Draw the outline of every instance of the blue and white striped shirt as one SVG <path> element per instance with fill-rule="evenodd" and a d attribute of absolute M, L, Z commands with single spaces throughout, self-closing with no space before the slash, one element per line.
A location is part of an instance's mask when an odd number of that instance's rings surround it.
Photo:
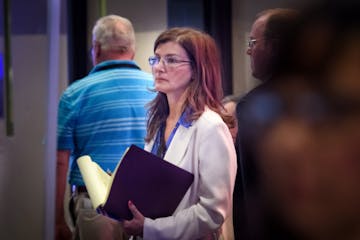
<path fill-rule="evenodd" d="M 61 97 L 59 104 L 58 119 L 58 150 L 71 150 L 70 165 L 69 183 L 75 185 L 84 185 L 80 172 L 76 163 L 76 159 L 83 155 L 90 155 L 93 161 L 97 162 L 103 169 L 113 171 L 127 147 L 133 144 L 143 148 L 146 131 L 146 110 L 145 105 L 155 97 L 155 93 L 149 90 L 153 88 L 153 78 L 151 74 L 140 71 L 133 61 L 127 61 L 114 60 L 101 63 L 94 67 L 88 76 L 75 82 L 66 89 Z"/>

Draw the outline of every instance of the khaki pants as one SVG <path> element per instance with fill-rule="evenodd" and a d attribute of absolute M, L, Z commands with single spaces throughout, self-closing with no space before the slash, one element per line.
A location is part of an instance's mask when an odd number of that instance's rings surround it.
<path fill-rule="evenodd" d="M 90 200 L 88 194 L 84 192 L 85 193 L 79 193 L 74 195 L 70 201 L 73 201 L 70 205 L 75 224 L 75 229 L 73 233 L 73 239 L 78 240 L 123 240 L 128 238 L 123 231 L 120 223 L 115 220 L 97 213 L 93 208 Z"/>

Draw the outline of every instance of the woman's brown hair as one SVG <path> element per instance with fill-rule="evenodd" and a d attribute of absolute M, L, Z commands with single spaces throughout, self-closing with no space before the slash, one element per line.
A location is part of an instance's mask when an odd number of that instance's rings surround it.
<path fill-rule="evenodd" d="M 182 110 L 188 109 L 190 114 L 188 120 L 197 120 L 204 111 L 206 106 L 217 113 L 222 116 L 225 122 L 232 121 L 231 117 L 224 114 L 223 107 L 221 101 L 223 96 L 222 81 L 222 76 L 220 58 L 220 54 L 214 40 L 210 35 L 192 28 L 181 27 L 179 28 L 170 28 L 159 35 L 154 44 L 154 53 L 159 45 L 169 42 L 175 42 L 184 48 L 191 62 L 193 72 L 192 77 L 193 78 L 187 90 L 187 97 Z M 154 100 L 148 104 L 149 110 L 149 116 L 147 124 L 147 135 L 145 139 L 148 143 L 153 138 L 160 127 L 166 120 L 169 112 L 167 99 L 164 93 L 159 92 Z"/>

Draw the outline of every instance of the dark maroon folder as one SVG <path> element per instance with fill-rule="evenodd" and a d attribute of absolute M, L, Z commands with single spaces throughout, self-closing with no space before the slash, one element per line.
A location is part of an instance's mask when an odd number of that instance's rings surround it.
<path fill-rule="evenodd" d="M 132 144 L 124 155 L 116 172 L 114 178 L 108 197 L 104 205 L 99 207 L 98 211 L 112 218 L 119 220 L 129 220 L 133 218 L 132 214 L 128 208 L 128 201 L 131 200 L 140 212 L 145 216 L 153 219 L 161 217 L 171 216 L 175 210 L 193 181 L 193 174 L 175 165 L 168 162 L 157 156 Z"/>

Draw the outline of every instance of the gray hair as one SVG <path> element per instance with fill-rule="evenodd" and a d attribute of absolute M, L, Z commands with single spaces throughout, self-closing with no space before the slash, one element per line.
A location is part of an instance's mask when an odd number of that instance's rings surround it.
<path fill-rule="evenodd" d="M 99 18 L 94 26 L 92 31 L 93 37 L 93 42 L 95 41 L 100 43 L 102 49 L 107 50 L 119 51 L 121 53 L 131 52 L 135 53 L 135 35 L 133 27 L 131 22 L 126 18 L 115 15 L 110 15 Z"/>

